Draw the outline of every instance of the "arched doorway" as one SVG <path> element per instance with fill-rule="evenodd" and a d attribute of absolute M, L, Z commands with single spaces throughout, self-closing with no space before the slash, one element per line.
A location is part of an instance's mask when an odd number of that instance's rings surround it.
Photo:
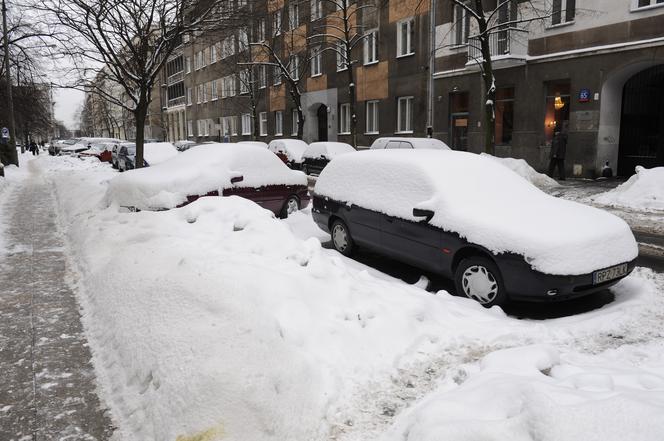
<path fill-rule="evenodd" d="M 618 170 L 619 175 L 630 175 L 634 173 L 635 166 L 641 165 L 647 168 L 664 166 L 664 63 L 642 71 L 631 77 L 624 85 L 623 92 L 620 132 Z"/>
<path fill-rule="evenodd" d="M 328 140 L 328 118 L 327 105 L 321 104 L 318 108 L 317 112 L 318 126 L 318 141 L 323 142 Z"/>

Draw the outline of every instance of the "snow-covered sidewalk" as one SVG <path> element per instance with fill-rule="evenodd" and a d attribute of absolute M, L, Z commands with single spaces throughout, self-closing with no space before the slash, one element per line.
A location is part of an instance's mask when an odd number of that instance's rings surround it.
<path fill-rule="evenodd" d="M 307 211 L 281 222 L 251 202 L 237 198 L 204 198 L 178 210 L 132 213 L 104 204 L 107 181 L 116 175 L 109 168 L 83 162 L 60 162 L 63 158 L 45 158 L 37 163 L 54 185 L 59 199 L 59 223 L 66 228 L 71 256 L 80 278 L 77 287 L 103 393 L 124 441 L 188 439 L 253 441 L 274 440 L 476 440 L 619 440 L 660 441 L 664 436 L 664 391 L 664 276 L 641 268 L 614 288 L 615 301 L 593 312 L 547 321 L 517 320 L 496 308 L 487 310 L 472 301 L 440 292 L 435 295 L 380 273 L 321 246 L 322 233 L 316 229 Z"/>
<path fill-rule="evenodd" d="M 11 168 L 0 190 L 0 264 L 0 368 L 2 379 L 0 383 L 0 440 L 64 439 L 79 440 L 87 439 L 108 440 L 112 431 L 111 422 L 99 407 L 93 367 L 90 362 L 90 350 L 80 322 L 79 307 L 74 294 L 67 282 L 68 274 L 62 236 L 55 221 L 55 205 L 54 196 L 47 184 L 38 174 L 30 173 L 31 162 L 24 160 L 20 169 Z"/>

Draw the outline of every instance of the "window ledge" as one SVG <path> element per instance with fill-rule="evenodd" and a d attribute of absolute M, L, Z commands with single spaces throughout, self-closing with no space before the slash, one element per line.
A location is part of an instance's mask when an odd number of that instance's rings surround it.
<path fill-rule="evenodd" d="M 365 132 L 364 135 L 379 135 L 380 133 L 376 131 L 372 131 L 374 132 Z"/>
<path fill-rule="evenodd" d="M 338 135 L 349 135 L 352 133 L 350 132 L 339 132 Z"/>
<path fill-rule="evenodd" d="M 463 43 L 459 44 L 455 44 L 448 47 L 449 50 L 457 51 L 462 49 L 467 50 L 468 48 L 468 44 L 466 43 Z"/>
<path fill-rule="evenodd" d="M 395 135 L 406 134 L 411 134 L 415 133 L 411 130 L 412 131 L 399 131 L 395 132 Z"/>
<path fill-rule="evenodd" d="M 570 20 L 572 21 L 560 22 L 562 23 L 552 24 L 547 26 L 546 29 L 554 29 L 561 28 L 573 25 L 575 24 L 575 20 Z"/>
<path fill-rule="evenodd" d="M 274 136 L 283 136 L 283 133 L 275 133 Z"/>
<path fill-rule="evenodd" d="M 410 53 L 399 55 L 396 56 L 397 59 L 409 57 L 415 55 L 415 52 L 410 52 Z"/>
<path fill-rule="evenodd" d="M 375 60 L 375 61 L 366 62 L 362 65 L 367 66 L 377 65 L 379 62 L 379 60 Z"/>
<path fill-rule="evenodd" d="M 323 76 L 322 75 L 322 73 L 317 73 L 319 74 L 311 75 L 311 78 L 315 78 Z"/>

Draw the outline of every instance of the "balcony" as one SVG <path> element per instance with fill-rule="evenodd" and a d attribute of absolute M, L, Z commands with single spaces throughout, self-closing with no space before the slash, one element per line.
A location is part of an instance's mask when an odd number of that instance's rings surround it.
<path fill-rule="evenodd" d="M 179 97 L 168 100 L 168 108 L 176 107 L 185 105 L 185 96 L 180 96 L 182 97 Z"/>
<path fill-rule="evenodd" d="M 181 71 L 173 74 L 168 77 L 168 84 L 169 86 L 177 83 L 183 81 L 184 77 L 184 70 Z"/>
<path fill-rule="evenodd" d="M 503 30 L 495 31 L 489 34 L 489 43 L 492 63 L 494 68 L 498 69 L 517 65 L 524 64 L 527 56 L 528 38 L 528 31 L 514 28 L 508 28 Z M 468 59 L 467 66 L 470 67 L 476 66 L 479 70 L 479 64 L 483 59 L 480 46 L 480 41 L 478 37 L 470 37 L 468 40 Z"/>

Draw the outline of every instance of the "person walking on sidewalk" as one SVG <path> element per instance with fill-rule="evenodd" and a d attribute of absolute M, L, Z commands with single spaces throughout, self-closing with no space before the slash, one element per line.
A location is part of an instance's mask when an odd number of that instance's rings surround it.
<path fill-rule="evenodd" d="M 551 149 L 551 154 L 548 172 L 549 176 L 553 178 L 554 170 L 557 166 L 560 180 L 565 180 L 565 166 L 564 162 L 566 153 L 567 141 L 567 135 L 562 132 L 560 128 L 556 125 L 554 131 Z"/>

